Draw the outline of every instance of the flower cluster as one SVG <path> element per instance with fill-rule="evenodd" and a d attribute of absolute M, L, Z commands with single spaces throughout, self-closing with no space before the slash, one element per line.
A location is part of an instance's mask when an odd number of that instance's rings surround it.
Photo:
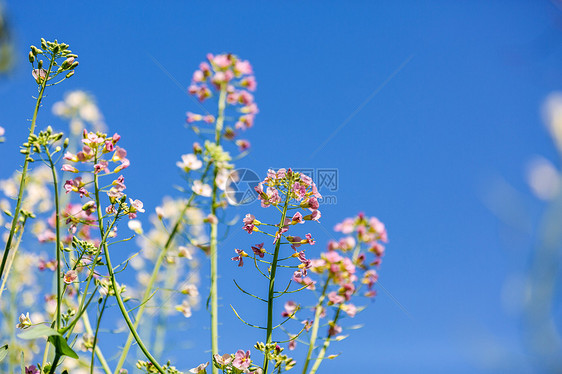
<path fill-rule="evenodd" d="M 250 351 L 239 350 L 234 354 L 227 354 L 221 355 L 217 354 L 213 355 L 213 363 L 216 368 L 223 371 L 223 372 L 235 374 L 250 373 L 260 374 L 263 372 L 261 367 L 254 365 L 250 356 Z"/>
<path fill-rule="evenodd" d="M 194 72 L 188 92 L 203 101 L 213 96 L 213 91 L 218 92 L 224 96 L 226 105 L 238 107 L 234 128 L 228 126 L 224 132 L 225 139 L 232 140 L 236 137 L 236 130 L 244 130 L 253 126 L 255 115 L 259 112 L 252 93 L 257 87 L 252 67 L 248 61 L 239 59 L 236 55 L 224 54 L 217 55 L 207 54 L 207 61 L 200 64 L 199 69 Z M 187 122 L 190 124 L 201 121 L 210 124 L 215 122 L 215 117 L 210 114 L 204 115 L 187 112 Z M 249 142 L 245 140 L 237 140 L 237 144 L 242 151 L 249 147 Z"/>

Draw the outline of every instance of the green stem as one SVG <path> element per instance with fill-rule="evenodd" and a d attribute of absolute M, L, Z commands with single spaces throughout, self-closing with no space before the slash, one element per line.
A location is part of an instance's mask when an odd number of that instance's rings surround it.
<path fill-rule="evenodd" d="M 31 148 L 30 142 L 28 140 L 28 146 L 26 147 L 26 151 L 24 163 L 20 180 L 20 184 L 16 206 L 14 213 L 10 230 L 1 263 L 0 264 L 0 280 L 3 274 L 9 253 L 11 249 L 12 242 L 15 232 L 23 200 L 23 194 L 26 183 L 26 179 L 29 161 L 29 155 Z M 49 67 L 44 80 L 41 85 L 30 127 L 29 134 L 30 135 L 34 134 L 38 113 L 49 76 L 55 60 L 55 56 L 52 56 L 51 58 Z"/>
<path fill-rule="evenodd" d="M 94 374 L 94 364 L 96 352 L 97 344 L 97 339 L 100 325 L 103 314 L 105 310 L 106 304 L 108 299 L 107 295 L 104 299 L 103 303 L 98 319 L 96 323 L 96 328 L 94 336 L 91 359 L 90 372 L 90 374 Z"/>
<path fill-rule="evenodd" d="M 157 259 L 146 289 L 135 317 L 135 321 L 134 328 L 137 329 L 143 315 L 147 302 L 151 295 L 153 287 L 155 283 L 161 266 L 167 254 L 169 248 L 173 242 L 174 237 L 178 233 L 181 226 L 181 223 L 195 195 L 192 195 L 182 210 L 179 217 L 172 230 L 163 249 Z M 114 373 L 118 374 L 123 366 L 131 346 L 133 339 L 133 334 L 130 333 L 125 344 Z"/>
<path fill-rule="evenodd" d="M 61 287 L 61 260 L 60 255 L 62 250 L 60 236 L 60 208 L 59 199 L 58 180 L 55 167 L 49 148 L 45 145 L 45 150 L 48 157 L 52 174 L 53 180 L 55 204 L 55 219 L 56 243 L 57 279 L 56 289 L 57 295 L 56 320 L 56 330 L 58 331 L 61 326 L 61 304 L 62 300 Z"/>
<path fill-rule="evenodd" d="M 270 276 L 268 296 L 268 318 L 267 323 L 266 344 L 263 370 L 264 374 L 268 374 L 269 356 L 269 352 L 268 345 L 272 342 L 273 320 L 274 287 L 280 246 L 281 242 L 281 238 L 279 238 L 276 243 L 270 272 Z M 278 226 L 279 231 L 284 226 L 288 205 L 290 198 L 290 187 L 288 188 L 280 222 Z"/>
<path fill-rule="evenodd" d="M 55 371 L 61 356 L 60 355 L 58 351 L 59 350 L 55 350 L 55 356 L 49 372 L 49 374 L 55 374 Z"/>
<path fill-rule="evenodd" d="M 160 373 L 165 374 L 165 372 L 148 350 L 138 334 L 134 325 L 129 316 L 120 294 L 120 290 L 116 280 L 108 248 L 107 241 L 103 240 L 100 244 L 103 249 L 106 262 L 106 265 L 118 305 L 122 315 L 129 329 L 141 350 L 148 359 Z M 106 233 L 103 226 L 102 211 L 100 204 L 99 191 L 99 178 L 97 174 L 94 174 L 94 186 L 99 230 L 102 237 L 106 237 Z M 97 164 L 97 156 L 95 161 Z"/>
<path fill-rule="evenodd" d="M 330 278 L 329 276 L 323 287 L 322 292 L 317 304 L 314 317 L 313 325 L 311 330 L 311 334 L 309 342 L 309 346 L 306 359 L 304 365 L 303 369 L 302 374 L 306 374 L 310 361 L 312 354 L 316 344 L 316 340 L 318 335 L 318 331 L 320 323 L 321 315 L 323 307 L 323 303 L 325 299 L 327 288 L 330 282 Z"/>
<path fill-rule="evenodd" d="M 110 374 L 112 373 L 106 360 L 100 348 L 96 345 L 94 350 L 103 369 L 106 374 Z M 93 331 L 90 323 L 89 318 L 87 313 L 84 313 L 82 317 L 83 322 L 87 333 L 91 335 L 93 334 Z"/>
<path fill-rule="evenodd" d="M 210 286 L 211 308 L 211 350 L 212 355 L 219 353 L 218 342 L 218 286 L 217 282 L 218 268 L 218 255 L 217 251 L 218 243 L 218 222 L 211 223 L 210 248 Z M 224 122 L 224 114 L 226 103 L 226 84 L 222 84 L 221 87 L 218 105 L 218 113 L 215 131 L 215 144 L 219 146 Z M 213 177 L 211 213 L 216 218 L 217 205 L 217 185 L 216 180 L 219 170 L 215 163 Z M 212 371 L 213 374 L 218 374 L 218 369 L 213 366 Z"/>
<path fill-rule="evenodd" d="M 316 359 L 313 366 L 310 371 L 309 374 L 315 374 L 318 369 L 318 368 L 324 359 L 327 350 L 330 344 L 331 340 L 331 336 L 328 335 L 326 338 L 317 358 Z M 337 310 L 334 318 L 333 323 L 336 324 L 339 318 L 340 313 L 342 304 L 341 303 Z"/>

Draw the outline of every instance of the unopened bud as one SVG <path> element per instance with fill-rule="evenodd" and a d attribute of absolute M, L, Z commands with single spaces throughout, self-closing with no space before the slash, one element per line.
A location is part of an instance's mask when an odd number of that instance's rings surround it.
<path fill-rule="evenodd" d="M 29 54 L 28 59 L 29 57 L 29 62 L 32 63 L 35 61 L 35 57 L 33 53 L 33 52 L 30 51 Z"/>

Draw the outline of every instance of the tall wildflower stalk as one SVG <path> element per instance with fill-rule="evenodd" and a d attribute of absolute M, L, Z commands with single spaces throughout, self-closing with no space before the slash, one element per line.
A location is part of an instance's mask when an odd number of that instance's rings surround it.
<path fill-rule="evenodd" d="M 31 50 L 29 54 L 29 60 L 33 67 L 32 74 L 38 86 L 38 94 L 29 131 L 29 138 L 33 139 L 35 131 L 38 114 L 47 87 L 55 85 L 72 76 L 78 63 L 75 59 L 77 56 L 70 51 L 66 43 L 51 42 L 41 39 L 41 49 L 31 45 Z M 12 243 L 16 230 L 21 209 L 25 187 L 29 162 L 33 160 L 29 156 L 31 149 L 32 143 L 28 141 L 20 152 L 25 155 L 19 186 L 19 191 L 10 229 L 0 265 L 0 279 L 2 278 L 10 251 L 12 248 Z M 52 81 L 61 74 L 65 76 L 57 82 Z M 44 69 L 44 61 L 42 55 L 48 62 L 48 68 Z M 37 66 L 34 64 L 37 60 Z"/>

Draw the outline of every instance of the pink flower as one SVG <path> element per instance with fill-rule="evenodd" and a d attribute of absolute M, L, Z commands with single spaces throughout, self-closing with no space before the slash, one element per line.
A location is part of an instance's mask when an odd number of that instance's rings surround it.
<path fill-rule="evenodd" d="M 291 220 L 293 225 L 294 224 L 300 223 L 303 224 L 304 222 L 302 215 L 300 212 L 296 212 L 293 216 Z"/>
<path fill-rule="evenodd" d="M 36 367 L 35 365 L 32 365 L 28 367 L 25 367 L 25 374 L 40 374 L 40 372 Z"/>
<path fill-rule="evenodd" d="M 250 234 L 254 231 L 255 227 L 255 217 L 251 214 L 247 214 L 243 220 L 244 225 L 243 228 L 245 230 Z"/>
<path fill-rule="evenodd" d="M 76 281 L 78 278 L 77 272 L 74 270 L 68 270 L 70 271 L 66 272 L 63 278 L 64 283 L 69 284 L 70 284 Z"/>
<path fill-rule="evenodd" d="M 239 60 L 235 62 L 234 70 L 239 74 L 244 75 L 248 75 L 253 73 L 253 70 L 251 64 L 246 60 Z"/>
<path fill-rule="evenodd" d="M 214 354 L 213 357 L 215 361 L 219 366 L 223 367 L 229 365 L 232 361 L 233 360 L 230 354 L 225 354 L 221 356 L 218 354 Z"/>
<path fill-rule="evenodd" d="M 261 259 L 262 257 L 263 259 L 265 250 L 263 249 L 264 243 L 259 243 L 261 244 L 256 244 L 256 245 L 251 247 L 254 253 L 260 257 Z"/>
<path fill-rule="evenodd" d="M 233 363 L 232 363 L 234 367 L 240 370 L 243 370 L 248 369 L 251 363 L 250 354 L 250 350 L 246 351 L 246 353 L 245 354 L 243 350 L 238 350 L 235 355 L 235 357 Z"/>
<path fill-rule="evenodd" d="M 331 337 L 339 334 L 343 331 L 342 330 L 341 326 L 331 323 L 330 326 L 328 334 Z"/>
<path fill-rule="evenodd" d="M 355 317 L 355 316 L 357 312 L 357 307 L 353 304 L 343 304 L 341 308 L 342 308 L 343 311 L 347 313 L 349 317 Z"/>
<path fill-rule="evenodd" d="M 250 143 L 248 140 L 240 139 L 238 140 L 236 140 L 235 144 L 238 146 L 240 151 L 244 151 L 250 148 Z"/>
<path fill-rule="evenodd" d="M 289 300 L 284 305 L 284 311 L 281 313 L 282 317 L 287 318 L 294 315 L 294 314 L 298 309 L 299 306 L 298 305 L 295 301 Z"/>
<path fill-rule="evenodd" d="M 231 261 L 239 261 L 239 262 L 238 266 L 241 267 L 243 266 L 243 257 L 248 257 L 247 253 L 242 250 L 239 249 L 235 249 L 235 252 L 239 255 L 235 257 L 230 258 L 233 260 Z"/>
<path fill-rule="evenodd" d="M 309 233 L 305 235 L 305 236 L 307 240 L 308 244 L 313 245 L 316 243 L 312 238 L 311 234 Z"/>
<path fill-rule="evenodd" d="M 319 222 L 319 218 L 321 217 L 321 214 L 319 210 L 313 210 L 312 213 L 303 217 L 304 220 L 311 220 Z"/>
<path fill-rule="evenodd" d="M 296 339 L 292 339 L 294 340 L 290 340 L 290 342 L 288 344 L 288 349 L 292 351 L 293 350 L 295 349 L 297 344 Z"/>
<path fill-rule="evenodd" d="M 78 172 L 78 169 L 77 169 L 71 165 L 67 164 L 63 164 L 61 168 L 62 171 L 64 171 L 76 173 Z"/>
<path fill-rule="evenodd" d="M 42 84 L 45 79 L 47 75 L 47 71 L 44 69 L 35 69 L 33 70 L 32 71 L 32 75 L 38 84 Z"/>
<path fill-rule="evenodd" d="M 108 165 L 108 161 L 104 160 L 99 160 L 98 164 L 95 164 L 94 167 L 94 173 L 97 174 L 102 171 L 109 173 Z"/>

